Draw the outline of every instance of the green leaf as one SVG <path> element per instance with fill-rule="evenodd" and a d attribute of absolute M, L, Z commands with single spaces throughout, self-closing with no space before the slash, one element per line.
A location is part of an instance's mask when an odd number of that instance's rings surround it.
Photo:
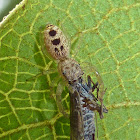
<path fill-rule="evenodd" d="M 69 37 L 71 41 L 71 56 L 80 63 L 87 62 L 97 67 L 103 79 L 107 91 L 104 97 L 104 103 L 109 111 L 103 120 L 98 119 L 98 127 L 99 139 L 116 140 L 125 140 L 140 139 L 140 120 L 139 116 L 140 108 L 140 94 L 139 90 L 140 80 L 139 76 L 140 72 L 140 59 L 139 55 L 140 43 L 140 3 L 136 0 L 107 0 L 109 1 L 101 0 L 96 1 L 86 0 L 56 0 L 52 1 L 46 0 L 25 0 L 15 8 L 3 22 L 0 26 L 0 138 L 5 140 L 10 139 L 36 139 L 41 140 L 66 139 L 70 139 L 70 130 L 69 119 L 64 117 L 57 108 L 55 92 L 57 85 L 54 81 L 59 79 L 59 72 L 43 75 L 41 73 L 48 69 L 57 68 L 56 63 L 43 55 L 39 38 L 40 28 L 48 23 L 59 25 Z M 69 101 L 68 90 L 66 89 L 62 94 L 63 101 L 66 111 L 69 111 Z"/>

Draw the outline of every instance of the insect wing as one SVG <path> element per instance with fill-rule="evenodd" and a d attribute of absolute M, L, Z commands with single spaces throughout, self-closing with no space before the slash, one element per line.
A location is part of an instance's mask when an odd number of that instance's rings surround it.
<path fill-rule="evenodd" d="M 84 131 L 83 120 L 81 106 L 79 93 L 76 91 L 75 90 L 72 94 L 71 92 L 69 93 L 70 97 L 70 123 L 71 135 L 70 133 L 71 137 L 71 140 L 84 140 Z"/>

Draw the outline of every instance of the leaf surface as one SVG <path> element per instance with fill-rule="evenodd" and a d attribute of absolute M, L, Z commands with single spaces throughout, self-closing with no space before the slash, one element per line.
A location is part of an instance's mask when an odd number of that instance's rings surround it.
<path fill-rule="evenodd" d="M 109 111 L 103 120 L 98 120 L 98 125 L 99 139 L 114 140 L 127 139 L 125 140 L 140 139 L 140 120 L 139 116 L 140 108 L 140 94 L 139 90 L 140 80 L 139 76 L 140 70 L 140 57 L 139 53 L 140 45 L 140 3 L 136 0 L 127 0 L 123 1 L 119 0 L 110 0 L 106 1 L 102 0 L 95 1 L 87 0 L 53 0 L 23 0 L 23 2 L 12 11 L 4 22 L 0 26 L 0 139 L 26 139 L 48 140 L 57 139 L 70 139 L 70 130 L 69 119 L 64 117 L 57 108 L 55 91 L 56 93 L 57 82 L 60 78 L 57 69 L 57 65 L 55 62 L 44 56 L 41 50 L 41 46 L 39 36 L 41 28 L 45 26 L 47 23 L 51 23 L 55 25 L 59 25 L 67 35 L 71 41 L 71 56 L 81 64 L 86 62 L 96 66 L 102 77 L 107 91 L 104 97 L 104 102 Z M 66 88 L 62 94 L 63 104 L 67 112 L 69 112 L 69 98 L 68 91 Z M 48 73 L 44 75 L 43 72 L 52 69 L 56 69 L 56 72 Z"/>

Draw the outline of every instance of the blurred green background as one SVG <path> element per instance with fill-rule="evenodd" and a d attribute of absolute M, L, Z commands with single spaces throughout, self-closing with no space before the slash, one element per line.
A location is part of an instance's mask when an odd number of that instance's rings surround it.
<path fill-rule="evenodd" d="M 4 16 L 8 15 L 9 12 L 18 4 L 23 0 L 0 0 L 0 22 L 1 22 Z"/>

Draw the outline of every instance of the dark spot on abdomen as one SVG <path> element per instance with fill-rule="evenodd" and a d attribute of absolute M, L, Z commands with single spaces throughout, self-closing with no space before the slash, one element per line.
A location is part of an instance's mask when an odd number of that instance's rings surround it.
<path fill-rule="evenodd" d="M 55 52 L 58 53 L 60 51 L 56 48 L 55 47 Z"/>
<path fill-rule="evenodd" d="M 60 38 L 52 40 L 53 45 L 59 45 L 60 41 Z"/>
<path fill-rule="evenodd" d="M 62 51 L 64 47 L 62 46 L 60 47 L 61 51 Z"/>
<path fill-rule="evenodd" d="M 56 31 L 55 30 L 51 30 L 49 33 L 50 36 L 55 36 L 56 35 Z"/>

